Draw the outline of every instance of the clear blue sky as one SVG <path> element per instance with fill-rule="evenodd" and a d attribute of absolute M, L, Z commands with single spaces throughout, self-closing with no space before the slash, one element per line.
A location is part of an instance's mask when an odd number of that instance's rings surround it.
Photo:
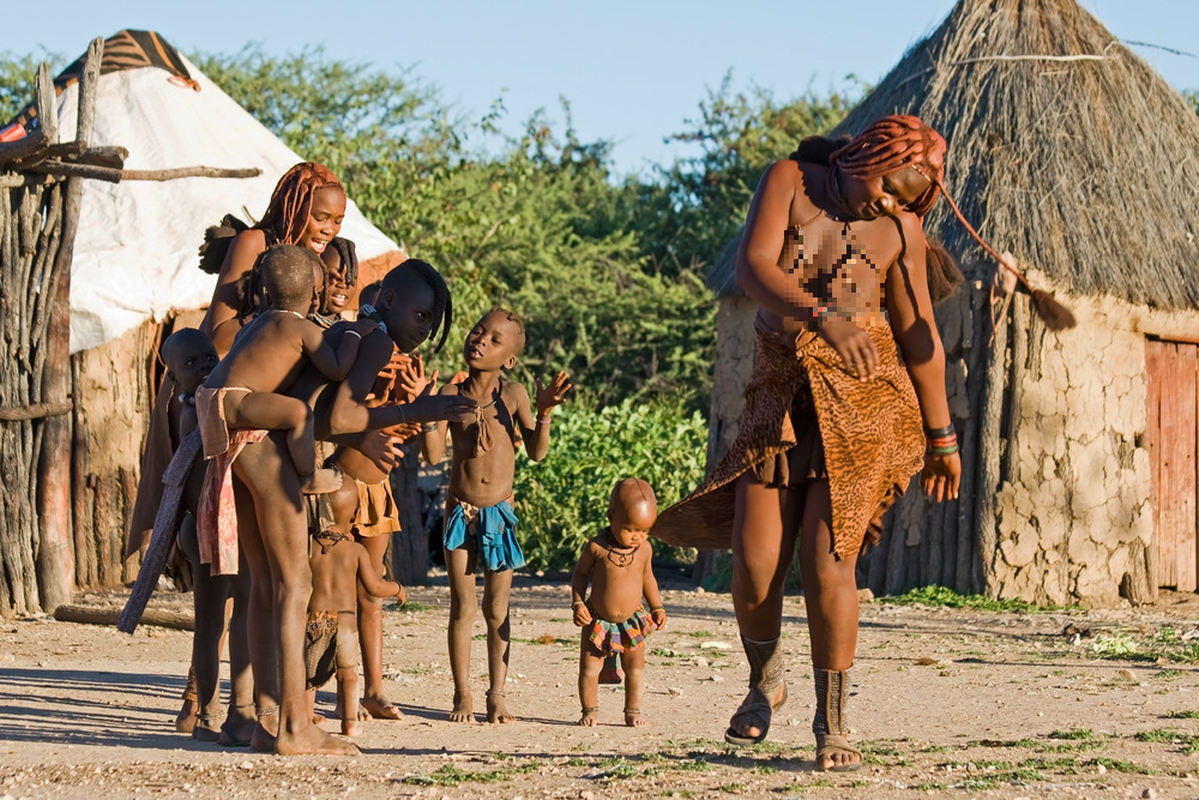
<path fill-rule="evenodd" d="M 602 138 L 615 142 L 614 157 L 619 171 L 642 169 L 650 162 L 667 162 L 680 150 L 662 139 L 685 128 L 684 120 L 696 114 L 698 104 L 731 68 L 736 86 L 761 85 L 783 101 L 812 88 L 821 93 L 851 74 L 874 83 L 894 65 L 908 47 L 934 28 L 954 6 L 952 0 L 802 0 L 754 2 L 556 1 L 353 0 L 272 2 L 217 0 L 58 0 L 45 12 L 7 13 L 0 29 L 0 52 L 77 56 L 95 35 L 107 36 L 124 27 L 156 29 L 183 52 L 230 53 L 254 42 L 271 54 L 293 53 L 320 44 L 332 58 L 367 62 L 384 69 L 411 68 L 412 75 L 434 85 L 470 119 L 478 119 L 501 94 L 508 111 L 506 129 L 516 131 L 533 110 L 545 107 L 552 122 L 562 124 L 558 96 L 570 99 L 576 129 L 584 142 Z M 1174 54 L 1163 48 L 1199 53 L 1199 3 L 1194 0 L 1082 0 L 1082 6 L 1099 18 L 1118 39 L 1158 46 L 1132 46 L 1177 89 L 1199 89 L 1199 57 Z M 855 42 L 852 54 L 839 45 L 839 39 Z"/>

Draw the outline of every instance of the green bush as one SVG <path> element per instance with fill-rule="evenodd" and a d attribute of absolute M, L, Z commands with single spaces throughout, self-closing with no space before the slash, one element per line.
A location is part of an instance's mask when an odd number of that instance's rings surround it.
<path fill-rule="evenodd" d="M 520 455 L 515 484 L 516 512 L 521 521 L 519 535 L 530 569 L 573 569 L 583 545 L 607 525 L 605 514 L 611 489 L 623 477 L 639 477 L 649 482 L 656 492 L 660 511 L 695 488 L 703 478 L 706 454 L 707 426 L 699 412 L 688 413 L 681 398 L 662 398 L 648 404 L 630 399 L 597 411 L 580 405 L 567 405 L 556 413 L 549 456 L 537 464 Z M 679 551 L 667 552 L 659 545 L 655 553 L 681 556 Z"/>

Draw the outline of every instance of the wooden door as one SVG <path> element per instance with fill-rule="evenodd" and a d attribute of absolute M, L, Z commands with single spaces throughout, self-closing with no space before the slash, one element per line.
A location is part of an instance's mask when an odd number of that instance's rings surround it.
<path fill-rule="evenodd" d="M 1148 445 L 1151 463 L 1157 574 L 1157 585 L 1184 591 L 1196 591 L 1199 554 L 1196 544 L 1199 525 L 1199 387 L 1199 343 L 1147 339 L 1146 344 L 1146 364 L 1148 379 Z"/>

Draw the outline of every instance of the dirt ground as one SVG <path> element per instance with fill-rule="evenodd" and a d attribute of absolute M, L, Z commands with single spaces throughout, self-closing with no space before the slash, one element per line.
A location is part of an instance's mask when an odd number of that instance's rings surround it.
<path fill-rule="evenodd" d="M 358 757 L 277 757 L 200 743 L 172 729 L 189 657 L 189 632 L 143 626 L 131 637 L 110 628 L 37 618 L 0 623 L 0 798 L 365 798 L 595 798 L 610 794 L 637 797 L 911 798 L 938 795 L 966 798 L 1199 798 L 1199 721 L 1199 667 L 1194 660 L 1151 659 L 1151 641 L 1186 642 L 1199 635 L 1199 596 L 1166 594 L 1154 607 L 1027 614 L 865 603 L 849 719 L 867 763 L 858 773 L 824 774 L 811 770 L 811 678 L 802 597 L 787 598 L 785 629 L 792 698 L 776 717 L 768 743 L 744 751 L 726 746 L 721 736 L 742 694 L 746 672 L 728 594 L 697 592 L 681 573 L 659 575 L 671 622 L 649 642 L 645 729 L 623 727 L 621 687 L 601 689 L 599 728 L 580 729 L 576 687 L 577 631 L 571 623 L 567 582 L 519 576 L 514 596 L 509 707 L 523 719 L 507 726 L 445 722 L 453 691 L 444 647 L 449 592 L 443 583 L 411 589 L 411 609 L 387 609 L 385 666 L 390 694 L 407 715 L 403 721 L 368 721 L 356 741 L 364 752 Z M 1105 658 L 1095 648 L 1141 642 L 1139 653 L 1120 659 Z M 190 595 L 156 595 L 151 607 L 187 610 Z M 123 606 L 122 592 L 78 598 L 84 604 Z M 485 686 L 482 642 L 475 644 L 478 700 Z M 320 710 L 332 711 L 332 684 L 317 696 Z"/>

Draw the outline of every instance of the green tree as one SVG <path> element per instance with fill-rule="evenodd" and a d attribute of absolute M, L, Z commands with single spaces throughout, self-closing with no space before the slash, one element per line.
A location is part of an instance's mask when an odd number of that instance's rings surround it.
<path fill-rule="evenodd" d="M 66 61 L 61 55 L 45 53 L 40 57 L 29 54 L 16 54 L 6 52 L 0 55 L 0 125 L 4 124 L 18 113 L 33 100 L 36 74 L 41 63 L 45 62 L 49 65 L 51 77 L 56 75 Z"/>
<path fill-rule="evenodd" d="M 744 221 L 749 202 L 766 167 L 791 153 L 802 137 L 827 133 L 854 107 L 868 87 L 849 77 L 846 86 L 821 97 L 810 88 L 805 94 L 786 102 L 779 102 L 770 91 L 752 84 L 744 90 L 735 89 L 730 72 L 716 90 L 709 90 L 707 97 L 699 103 L 699 117 L 685 121 L 690 128 L 669 138 L 701 148 L 698 156 L 677 159 L 672 165 L 658 167 L 657 180 L 643 186 L 638 203 L 661 209 L 663 213 L 637 215 L 645 224 L 640 230 L 648 254 L 659 271 L 670 273 L 690 265 L 709 264 L 736 235 Z"/>
<path fill-rule="evenodd" d="M 667 278 L 651 270 L 637 231 L 628 229 L 630 185 L 613 181 L 608 142 L 580 142 L 571 125 L 569 104 L 563 101 L 560 134 L 544 113 L 533 115 L 518 138 L 499 135 L 494 122 L 506 112 L 499 100 L 482 120 L 470 123 L 452 117 L 435 95 L 407 77 L 325 59 L 322 50 L 275 58 L 250 48 L 232 56 L 196 56 L 196 63 L 226 91 L 304 157 L 325 162 L 339 174 L 365 215 L 417 257 L 424 258 L 446 274 L 453 287 L 458 317 L 447 354 L 434 365 L 449 373 L 459 368 L 458 344 L 476 317 L 493 304 L 505 304 L 527 318 L 530 345 L 523 361 L 526 370 L 543 375 L 562 367 L 572 372 L 583 400 L 602 405 L 623 398 L 682 392 L 700 407 L 708 395 L 712 302 L 696 271 L 677 271 Z M 696 341 L 697 321 L 705 331 Z"/>

